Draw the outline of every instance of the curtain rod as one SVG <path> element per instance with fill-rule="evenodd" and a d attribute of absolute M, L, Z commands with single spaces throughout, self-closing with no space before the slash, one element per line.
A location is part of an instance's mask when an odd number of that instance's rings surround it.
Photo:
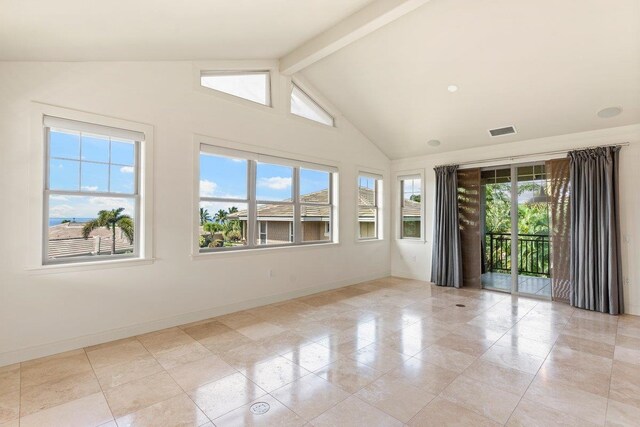
<path fill-rule="evenodd" d="M 455 165 L 460 166 L 480 164 L 489 163 L 500 161 L 514 160 L 528 158 L 538 156 L 562 154 L 566 154 L 570 151 L 598 148 L 603 147 L 624 146 L 628 146 L 630 145 L 629 141 L 616 144 L 612 144 L 598 145 L 574 149 L 570 149 L 550 151 L 518 155 L 486 159 L 456 163 L 446 164 L 436 166 L 453 166 Z"/>

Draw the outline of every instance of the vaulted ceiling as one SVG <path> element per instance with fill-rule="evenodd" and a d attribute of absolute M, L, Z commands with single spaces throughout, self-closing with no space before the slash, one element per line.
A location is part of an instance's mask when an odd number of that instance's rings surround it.
<path fill-rule="evenodd" d="M 640 123 L 640 0 L 233 0 L 191 0 L 184 2 L 161 0 L 112 1 L 62 0 L 47 2 L 32 0 L 0 0 L 0 60 L 142 60 L 279 59 L 284 72 L 298 72 L 392 159 L 472 147 Z M 488 135 L 488 128 L 515 125 L 518 134 L 493 138 Z M 622 113 L 612 118 L 598 118 L 597 111 L 613 106 L 622 108 Z M 446 89 L 453 84 L 460 89 L 453 94 Z M 441 141 L 437 148 L 426 143 L 430 140 Z"/>

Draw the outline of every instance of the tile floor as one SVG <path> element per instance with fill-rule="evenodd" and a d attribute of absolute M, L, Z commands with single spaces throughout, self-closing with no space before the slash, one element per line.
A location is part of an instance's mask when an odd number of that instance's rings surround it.
<path fill-rule="evenodd" d="M 638 425 L 640 418 L 640 316 L 611 316 L 574 309 L 566 305 L 491 292 L 440 288 L 421 282 L 395 278 L 386 278 L 100 345 L 0 368 L 0 427 L 55 426 L 304 426 L 450 426 L 549 426 L 627 426 Z M 266 402 L 271 410 L 259 416 L 249 410 L 254 402 Z"/>

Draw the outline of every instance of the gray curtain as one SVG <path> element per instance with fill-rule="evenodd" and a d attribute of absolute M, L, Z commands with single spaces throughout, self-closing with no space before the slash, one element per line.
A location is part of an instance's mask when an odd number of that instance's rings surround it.
<path fill-rule="evenodd" d="M 619 177 L 618 168 L 620 147 L 601 147 L 592 149 L 569 152 L 570 166 L 571 196 L 571 281 L 570 304 L 576 307 L 612 314 L 620 314 L 624 311 L 620 245 L 619 212 Z"/>
<path fill-rule="evenodd" d="M 440 166 L 435 168 L 436 182 L 436 193 L 434 219 L 434 232 L 432 254 L 431 281 L 439 286 L 462 287 L 462 263 L 461 244 L 458 214 L 458 202 L 457 165 L 452 166 Z"/>

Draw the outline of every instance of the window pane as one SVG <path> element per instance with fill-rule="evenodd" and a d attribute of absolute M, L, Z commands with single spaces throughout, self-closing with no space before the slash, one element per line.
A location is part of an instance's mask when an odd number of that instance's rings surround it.
<path fill-rule="evenodd" d="M 328 172 L 300 168 L 300 201 L 306 203 L 329 203 L 330 173 Z"/>
<path fill-rule="evenodd" d="M 421 201 L 421 179 L 411 179 L 407 180 L 402 180 L 403 185 L 404 199 L 409 200 L 420 203 Z"/>
<path fill-rule="evenodd" d="M 376 228 L 377 219 L 376 208 L 372 207 L 362 207 L 362 206 L 358 208 L 359 238 L 363 239 L 370 238 L 377 238 L 377 226 Z"/>
<path fill-rule="evenodd" d="M 200 197 L 213 197 L 239 199 L 247 199 L 247 160 L 232 158 L 200 153 Z"/>
<path fill-rule="evenodd" d="M 314 206 L 302 205 L 301 210 L 302 240 L 303 242 L 314 241 L 331 241 L 331 208 L 328 206 Z"/>
<path fill-rule="evenodd" d="M 218 74 L 201 75 L 201 82 L 202 86 L 242 98 L 265 105 L 269 105 L 268 92 L 267 94 L 269 72 L 241 73 L 226 73 L 222 72 Z"/>
<path fill-rule="evenodd" d="M 257 200 L 270 201 L 292 201 L 292 182 L 293 168 L 287 166 L 283 166 L 265 163 L 257 163 L 256 190 L 256 196 Z"/>
<path fill-rule="evenodd" d="M 49 135 L 50 144 L 49 147 L 49 153 L 50 157 L 73 159 L 80 159 L 80 137 L 79 133 L 74 133 L 51 129 Z"/>
<path fill-rule="evenodd" d="M 108 163 L 109 161 L 109 138 L 84 134 L 82 136 L 82 161 L 92 161 Z"/>
<path fill-rule="evenodd" d="M 49 188 L 53 190 L 65 190 L 78 191 L 80 188 L 80 162 L 68 160 L 52 159 L 49 164 Z"/>
<path fill-rule="evenodd" d="M 247 203 L 212 202 L 200 202 L 200 223 L 199 246 L 201 250 L 211 248 L 242 246 L 247 245 Z"/>
<path fill-rule="evenodd" d="M 421 238 L 421 221 L 419 209 L 418 210 L 411 208 L 404 208 L 402 214 L 402 238 Z"/>
<path fill-rule="evenodd" d="M 290 228 L 293 223 L 293 205 L 277 204 L 262 204 L 257 206 L 257 218 L 258 222 L 256 230 L 256 244 L 261 245 L 284 244 L 292 242 L 291 237 Z"/>
<path fill-rule="evenodd" d="M 376 205 L 376 196 L 375 192 L 376 186 L 376 181 L 374 178 L 359 176 L 359 204 L 372 206 Z"/>
<path fill-rule="evenodd" d="M 332 127 L 334 124 L 334 120 L 332 116 L 303 91 L 294 84 L 291 95 L 291 113 Z"/>
<path fill-rule="evenodd" d="M 135 159 L 135 143 L 131 141 L 121 140 L 114 140 L 112 137 L 111 144 L 111 163 L 120 165 L 124 165 L 133 166 Z"/>
<path fill-rule="evenodd" d="M 115 245 L 115 254 L 134 254 L 135 236 L 134 230 L 135 204 L 133 199 L 104 197 L 49 195 L 48 222 L 49 229 L 48 238 L 48 259 L 59 259 L 83 256 L 110 256 L 114 251 Z M 115 227 L 106 228 L 107 223 L 115 223 Z"/>
<path fill-rule="evenodd" d="M 96 163 L 82 162 L 81 169 L 81 191 L 98 192 L 108 192 L 109 169 L 109 165 Z"/>
<path fill-rule="evenodd" d="M 110 184 L 110 192 L 129 194 L 135 194 L 135 169 L 133 166 L 129 166 L 111 165 Z"/>

